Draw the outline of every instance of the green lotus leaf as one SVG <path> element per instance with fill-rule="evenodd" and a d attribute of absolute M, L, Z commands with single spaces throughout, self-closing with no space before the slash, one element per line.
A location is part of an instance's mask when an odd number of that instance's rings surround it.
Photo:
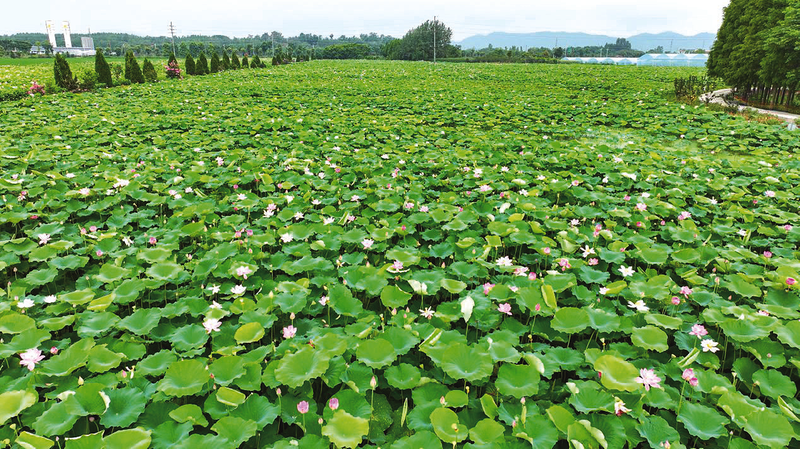
<path fill-rule="evenodd" d="M 659 416 L 649 416 L 651 417 L 642 418 L 639 423 L 635 427 L 641 436 L 647 440 L 651 447 L 659 447 L 663 442 L 668 441 L 673 442 L 679 440 L 680 436 L 678 432 L 668 424 L 666 420 Z"/>
<path fill-rule="evenodd" d="M 609 446 L 602 432 L 598 429 L 592 427 L 590 422 L 586 420 L 580 420 L 568 426 L 567 437 L 568 441 L 575 445 L 581 444 L 585 447 L 606 447 Z"/>
<path fill-rule="evenodd" d="M 773 332 L 777 335 L 779 340 L 783 343 L 797 349 L 800 349 L 800 321 L 792 320 L 782 326 L 777 327 Z"/>
<path fill-rule="evenodd" d="M 746 297 L 762 297 L 762 291 L 757 287 L 742 277 L 738 275 L 731 275 L 725 276 L 725 280 L 721 285 L 731 291 L 739 295 Z"/>
<path fill-rule="evenodd" d="M 144 412 L 147 400 L 138 388 L 128 387 L 127 388 L 106 390 L 106 394 L 109 400 L 108 408 L 100 418 L 101 424 L 106 427 L 128 427 L 137 420 L 140 415 Z"/>
<path fill-rule="evenodd" d="M 256 394 L 252 394 L 246 398 L 244 403 L 240 404 L 235 410 L 231 411 L 230 416 L 252 421 L 256 423 L 259 429 L 261 429 L 273 423 L 280 413 L 280 409 L 278 405 L 270 403 L 270 401 L 264 397 Z"/>
<path fill-rule="evenodd" d="M 491 357 L 479 348 L 475 347 L 471 347 L 461 343 L 456 342 L 449 345 L 445 350 L 441 363 L 442 369 L 449 375 L 455 379 L 464 379 L 470 382 L 490 376 L 493 368 Z"/>
<path fill-rule="evenodd" d="M 703 440 L 708 440 L 712 438 L 717 438 L 727 434 L 725 426 L 729 424 L 729 420 L 720 414 L 713 408 L 702 405 L 684 401 L 677 416 L 678 421 L 682 423 L 691 434 Z"/>
<path fill-rule="evenodd" d="M 752 378 L 753 382 L 758 385 L 762 393 L 771 398 L 778 400 L 781 396 L 794 397 L 797 391 L 796 385 L 789 377 L 774 369 L 763 369 L 753 373 Z"/>
<path fill-rule="evenodd" d="M 207 426 L 208 422 L 200 407 L 194 404 L 185 404 L 169 412 L 169 417 L 180 423 L 190 422 L 192 425 Z"/>
<path fill-rule="evenodd" d="M 95 292 L 89 289 L 85 289 L 83 290 L 77 290 L 60 296 L 59 299 L 68 303 L 74 306 L 82 305 L 91 301 L 95 296 Z"/>
<path fill-rule="evenodd" d="M 394 348 L 395 352 L 399 355 L 403 355 L 407 353 L 418 344 L 420 343 L 419 337 L 415 336 L 413 332 L 399 327 L 390 327 L 381 334 L 381 338 L 382 338 L 390 342 Z"/>
<path fill-rule="evenodd" d="M 151 436 L 152 432 L 136 426 L 136 428 L 117 431 L 102 439 L 106 449 L 147 449 L 152 441 Z"/>
<path fill-rule="evenodd" d="M 178 264 L 170 262 L 158 262 L 147 269 L 146 272 L 152 278 L 162 281 L 166 281 L 174 283 L 178 283 L 186 274 L 183 267 Z"/>
<path fill-rule="evenodd" d="M 244 394 L 236 390 L 226 387 L 220 387 L 216 393 L 216 397 L 217 401 L 228 406 L 236 407 L 244 402 L 246 398 Z"/>
<path fill-rule="evenodd" d="M 16 439 L 15 443 L 24 449 L 48 449 L 55 445 L 55 442 L 47 438 L 38 435 L 32 434 L 26 431 L 22 431 Z"/>
<path fill-rule="evenodd" d="M 166 372 L 172 363 L 177 362 L 177 355 L 171 351 L 167 350 L 162 350 L 147 357 L 137 364 L 136 369 L 137 374 L 146 375 L 160 375 Z"/>
<path fill-rule="evenodd" d="M 382 338 L 376 338 L 376 339 L 360 341 L 356 353 L 358 359 L 371 368 L 378 369 L 388 365 L 392 364 L 397 357 L 394 347 L 390 342 Z"/>
<path fill-rule="evenodd" d="M 197 324 L 190 324 L 179 328 L 173 333 L 170 339 L 175 348 L 179 351 L 188 351 L 205 345 L 209 338 L 209 335 L 201 325 Z"/>
<path fill-rule="evenodd" d="M 94 373 L 101 373 L 117 367 L 124 357 L 124 355 L 108 350 L 105 345 L 99 345 L 93 347 L 89 352 L 89 356 L 87 362 L 87 366 L 90 371 Z"/>
<path fill-rule="evenodd" d="M 389 385 L 402 390 L 412 389 L 418 386 L 421 378 L 421 374 L 419 369 L 411 364 L 402 363 L 401 364 L 387 368 L 384 374 Z"/>
<path fill-rule="evenodd" d="M 226 386 L 242 376 L 245 375 L 244 366 L 244 358 L 237 356 L 224 356 L 211 363 L 209 370 L 214 376 L 215 383 Z"/>
<path fill-rule="evenodd" d="M 0 424 L 4 424 L 8 420 L 18 415 L 19 413 L 35 404 L 38 400 L 38 396 L 34 392 L 25 390 L 16 390 L 14 391 L 8 391 L 0 394 Z"/>
<path fill-rule="evenodd" d="M 536 395 L 539 389 L 539 385 L 540 373 L 532 365 L 517 365 L 505 363 L 499 369 L 496 382 L 496 387 L 501 394 L 511 396 L 518 398 Z"/>
<path fill-rule="evenodd" d="M 278 364 L 275 374 L 276 379 L 283 384 L 293 388 L 300 387 L 307 381 L 321 376 L 328 368 L 330 359 L 324 354 L 309 347 L 304 347 L 294 353 L 283 357 Z"/>
<path fill-rule="evenodd" d="M 99 273 L 95 276 L 98 281 L 105 283 L 112 283 L 122 279 L 129 275 L 130 270 L 124 268 L 109 264 L 104 264 L 100 269 Z"/>
<path fill-rule="evenodd" d="M 552 321 L 551 322 L 551 327 L 558 331 L 571 334 L 577 333 L 588 327 L 590 323 L 588 313 L 583 309 L 572 307 L 566 307 L 560 309 L 556 312 Z"/>
<path fill-rule="evenodd" d="M 168 396 L 179 397 L 193 395 L 199 393 L 210 381 L 209 373 L 206 369 L 206 364 L 199 360 L 195 359 L 189 359 L 172 363 L 167 370 L 164 377 L 157 385 L 157 390 L 162 392 Z"/>
<path fill-rule="evenodd" d="M 65 449 L 82 449 L 103 448 L 107 447 L 103 439 L 103 432 L 97 432 L 95 433 L 89 433 L 71 438 L 65 438 Z"/>
<path fill-rule="evenodd" d="M 55 279 L 58 274 L 58 270 L 54 268 L 51 267 L 29 272 L 25 278 L 26 283 L 32 286 L 37 286 L 44 285 L 50 283 Z"/>
<path fill-rule="evenodd" d="M 363 306 L 359 300 L 353 297 L 352 293 L 348 288 L 343 285 L 337 285 L 329 290 L 330 305 L 340 315 L 355 317 L 363 310 Z"/>
<path fill-rule="evenodd" d="M 483 445 L 491 445 L 502 441 L 505 428 L 494 420 L 487 418 L 478 422 L 469 432 L 469 436 L 476 444 Z"/>
<path fill-rule="evenodd" d="M 430 416 L 431 423 L 436 434 L 443 442 L 453 444 L 460 442 L 467 438 L 468 434 L 468 428 L 463 424 L 459 423 L 459 419 L 455 412 L 447 408 L 440 407 L 433 410 Z"/>
<path fill-rule="evenodd" d="M 161 319 L 162 315 L 161 309 L 155 308 L 141 308 L 119 321 L 116 325 L 118 328 L 127 330 L 137 335 L 147 335 L 157 326 Z"/>
<path fill-rule="evenodd" d="M 59 402 L 52 405 L 34 421 L 32 427 L 36 433 L 45 436 L 49 436 L 60 435 L 71 429 L 80 416 L 70 412 L 65 402 Z"/>
<path fill-rule="evenodd" d="M 322 434 L 329 438 L 337 447 L 342 448 L 342 447 L 353 448 L 357 447 L 365 436 L 369 433 L 369 420 L 353 416 L 343 410 L 337 410 L 332 417 L 322 428 Z"/>
<path fill-rule="evenodd" d="M 650 324 L 655 325 L 667 329 L 674 330 L 678 329 L 682 326 L 684 322 L 681 318 L 660 314 L 654 314 L 650 313 L 650 314 L 645 315 L 645 321 Z"/>
<path fill-rule="evenodd" d="M 594 369 L 601 374 L 601 382 L 606 388 L 631 392 L 639 389 L 641 385 L 634 380 L 639 376 L 639 370 L 632 364 L 620 358 L 613 355 L 602 355 L 595 360 L 594 365 Z"/>
<path fill-rule="evenodd" d="M 653 350 L 657 352 L 663 352 L 669 349 L 668 342 L 668 338 L 667 333 L 655 326 L 647 326 L 640 328 L 633 328 L 631 336 L 631 340 L 634 345 L 649 350 Z"/>
<path fill-rule="evenodd" d="M 260 340 L 265 334 L 263 326 L 257 322 L 251 322 L 243 325 L 235 332 L 234 337 L 238 344 L 251 343 Z"/>
<path fill-rule="evenodd" d="M 226 416 L 218 420 L 210 429 L 226 440 L 227 440 L 232 447 L 238 447 L 258 433 L 258 427 L 255 421 L 244 419 L 237 417 Z"/>
<path fill-rule="evenodd" d="M 459 281 L 450 279 L 443 279 L 441 282 L 441 286 L 451 294 L 455 294 L 459 293 L 464 290 L 468 286 L 463 282 Z"/>
<path fill-rule="evenodd" d="M 536 416 L 529 416 L 523 425 L 518 425 L 511 433 L 516 437 L 526 440 L 530 444 L 532 449 L 551 449 L 555 446 L 559 439 L 559 431 L 548 419 L 541 415 Z M 563 429 L 566 433 L 567 428 Z"/>
<path fill-rule="evenodd" d="M 755 443 L 772 448 L 783 448 L 788 447 L 791 440 L 797 436 L 793 430 L 791 425 L 786 418 L 769 410 L 756 410 L 744 417 L 745 421 L 744 427 Z"/>
<path fill-rule="evenodd" d="M 18 334 L 35 327 L 35 320 L 25 315 L 13 312 L 10 312 L 0 317 L 0 332 L 10 334 Z"/>
<path fill-rule="evenodd" d="M 587 414 L 596 411 L 604 411 L 610 413 L 614 411 L 614 397 L 609 393 L 601 389 L 594 390 L 587 387 L 582 387 L 575 393 L 570 396 L 569 403 L 579 412 Z"/>
<path fill-rule="evenodd" d="M 750 321 L 731 318 L 720 323 L 720 326 L 727 337 L 740 342 L 748 342 L 762 338 L 768 335 L 770 331 L 756 325 Z"/>
<path fill-rule="evenodd" d="M 586 283 L 591 283 L 604 284 L 610 278 L 610 274 L 607 272 L 593 269 L 586 265 L 583 265 L 579 270 L 581 280 Z"/>
<path fill-rule="evenodd" d="M 71 345 L 70 347 L 49 359 L 42 362 L 40 366 L 40 372 L 47 375 L 54 376 L 65 376 L 87 363 L 89 356 L 89 351 L 95 344 L 93 340 L 89 338 L 85 338 Z"/>

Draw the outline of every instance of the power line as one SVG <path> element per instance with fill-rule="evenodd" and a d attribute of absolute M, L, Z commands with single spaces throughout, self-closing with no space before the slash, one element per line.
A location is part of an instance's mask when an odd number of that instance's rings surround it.
<path fill-rule="evenodd" d="M 175 44 L 174 37 L 175 39 L 175 28 L 172 22 L 170 22 L 169 29 L 171 35 L 172 41 L 172 51 L 173 55 L 176 55 Z"/>

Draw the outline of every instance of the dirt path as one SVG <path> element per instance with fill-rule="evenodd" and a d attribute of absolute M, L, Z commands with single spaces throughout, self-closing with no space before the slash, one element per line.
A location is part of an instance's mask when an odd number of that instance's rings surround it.
<path fill-rule="evenodd" d="M 700 97 L 701 101 L 728 106 L 737 106 L 739 111 L 748 110 L 762 114 L 766 114 L 775 116 L 789 123 L 790 123 L 790 129 L 796 123 L 800 115 L 787 113 L 786 112 L 762 109 L 753 107 L 729 103 L 725 98 L 727 96 L 731 93 L 731 89 L 722 89 L 709 93 L 705 94 Z M 796 126 L 792 129 L 797 129 Z"/>

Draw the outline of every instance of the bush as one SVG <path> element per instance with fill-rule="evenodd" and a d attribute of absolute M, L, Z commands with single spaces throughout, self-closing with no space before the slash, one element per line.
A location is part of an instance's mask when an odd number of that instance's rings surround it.
<path fill-rule="evenodd" d="M 157 82 L 158 76 L 156 71 L 152 63 L 146 58 L 143 64 L 143 74 L 144 78 L 147 82 L 152 83 Z"/>
<path fill-rule="evenodd" d="M 114 78 L 116 82 L 119 82 L 123 72 L 123 67 L 119 64 L 110 64 L 113 75 L 114 73 Z"/>
<path fill-rule="evenodd" d="M 705 93 L 714 91 L 720 83 L 717 79 L 706 76 L 698 77 L 694 76 L 690 76 L 686 78 L 677 77 L 674 81 L 674 86 L 676 99 L 683 100 L 693 100 Z"/>
<path fill-rule="evenodd" d="M 185 69 L 187 74 L 190 75 L 196 75 L 196 67 L 195 62 L 191 55 L 192 54 L 187 54 L 185 61 Z"/>
<path fill-rule="evenodd" d="M 57 54 L 54 63 L 54 79 L 57 86 L 63 89 L 70 90 L 76 89 L 78 84 L 77 78 L 73 77 L 71 70 L 68 63 L 62 54 Z"/>
<path fill-rule="evenodd" d="M 236 53 L 234 52 L 231 59 L 231 68 L 234 69 L 240 69 L 241 65 L 238 57 Z"/>
<path fill-rule="evenodd" d="M 171 65 L 173 62 L 177 64 L 177 59 L 174 53 L 172 53 L 169 58 L 167 66 Z"/>
<path fill-rule="evenodd" d="M 98 79 L 99 79 L 98 74 L 93 70 L 89 69 L 85 69 L 80 72 L 80 76 L 79 89 L 82 90 L 87 91 L 95 89 L 97 87 Z"/>
<path fill-rule="evenodd" d="M 141 68 L 138 63 L 132 51 L 128 51 L 126 54 L 125 67 L 125 78 L 129 80 L 132 83 L 144 83 L 145 81 Z"/>
<path fill-rule="evenodd" d="M 251 69 L 252 68 L 263 68 L 264 66 L 258 55 L 255 55 L 252 60 L 250 64 Z"/>
<path fill-rule="evenodd" d="M 112 75 L 110 67 L 107 61 L 105 60 L 102 49 L 98 48 L 96 51 L 95 60 L 95 71 L 97 75 L 97 81 L 106 85 L 109 86 L 113 85 L 112 79 Z"/>
<path fill-rule="evenodd" d="M 28 95 L 32 96 L 32 97 L 38 94 L 39 95 L 43 96 L 45 93 L 45 87 L 39 84 L 35 81 L 32 81 L 32 84 L 28 91 Z"/>
<path fill-rule="evenodd" d="M 227 49 L 223 52 L 222 67 L 223 70 L 230 70 L 231 66 L 230 58 L 229 57 L 227 53 Z"/>
<path fill-rule="evenodd" d="M 197 75 L 204 75 L 209 73 L 209 68 L 207 59 L 204 53 L 201 52 L 195 65 L 195 71 Z"/>
<path fill-rule="evenodd" d="M 215 50 L 212 55 L 211 57 L 210 64 L 210 73 L 217 73 L 222 70 L 221 69 L 220 64 L 220 60 L 218 55 Z"/>
<path fill-rule="evenodd" d="M 182 79 L 181 70 L 178 64 L 177 60 L 171 60 L 165 67 L 166 72 L 166 76 L 171 79 Z"/>

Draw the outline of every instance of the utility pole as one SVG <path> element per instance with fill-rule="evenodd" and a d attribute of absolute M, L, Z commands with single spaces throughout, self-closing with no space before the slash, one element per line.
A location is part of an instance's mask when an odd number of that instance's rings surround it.
<path fill-rule="evenodd" d="M 172 22 L 170 22 L 169 30 L 171 35 L 172 45 L 172 52 L 177 58 L 175 47 L 174 36 L 175 28 Z"/>
<path fill-rule="evenodd" d="M 271 34 L 272 43 L 271 48 L 272 46 L 272 58 L 276 57 L 275 56 L 275 52 L 274 35 L 274 30 Z"/>
<path fill-rule="evenodd" d="M 436 62 L 436 25 L 437 19 L 435 15 L 434 17 L 433 30 L 433 59 L 434 65 Z"/>

